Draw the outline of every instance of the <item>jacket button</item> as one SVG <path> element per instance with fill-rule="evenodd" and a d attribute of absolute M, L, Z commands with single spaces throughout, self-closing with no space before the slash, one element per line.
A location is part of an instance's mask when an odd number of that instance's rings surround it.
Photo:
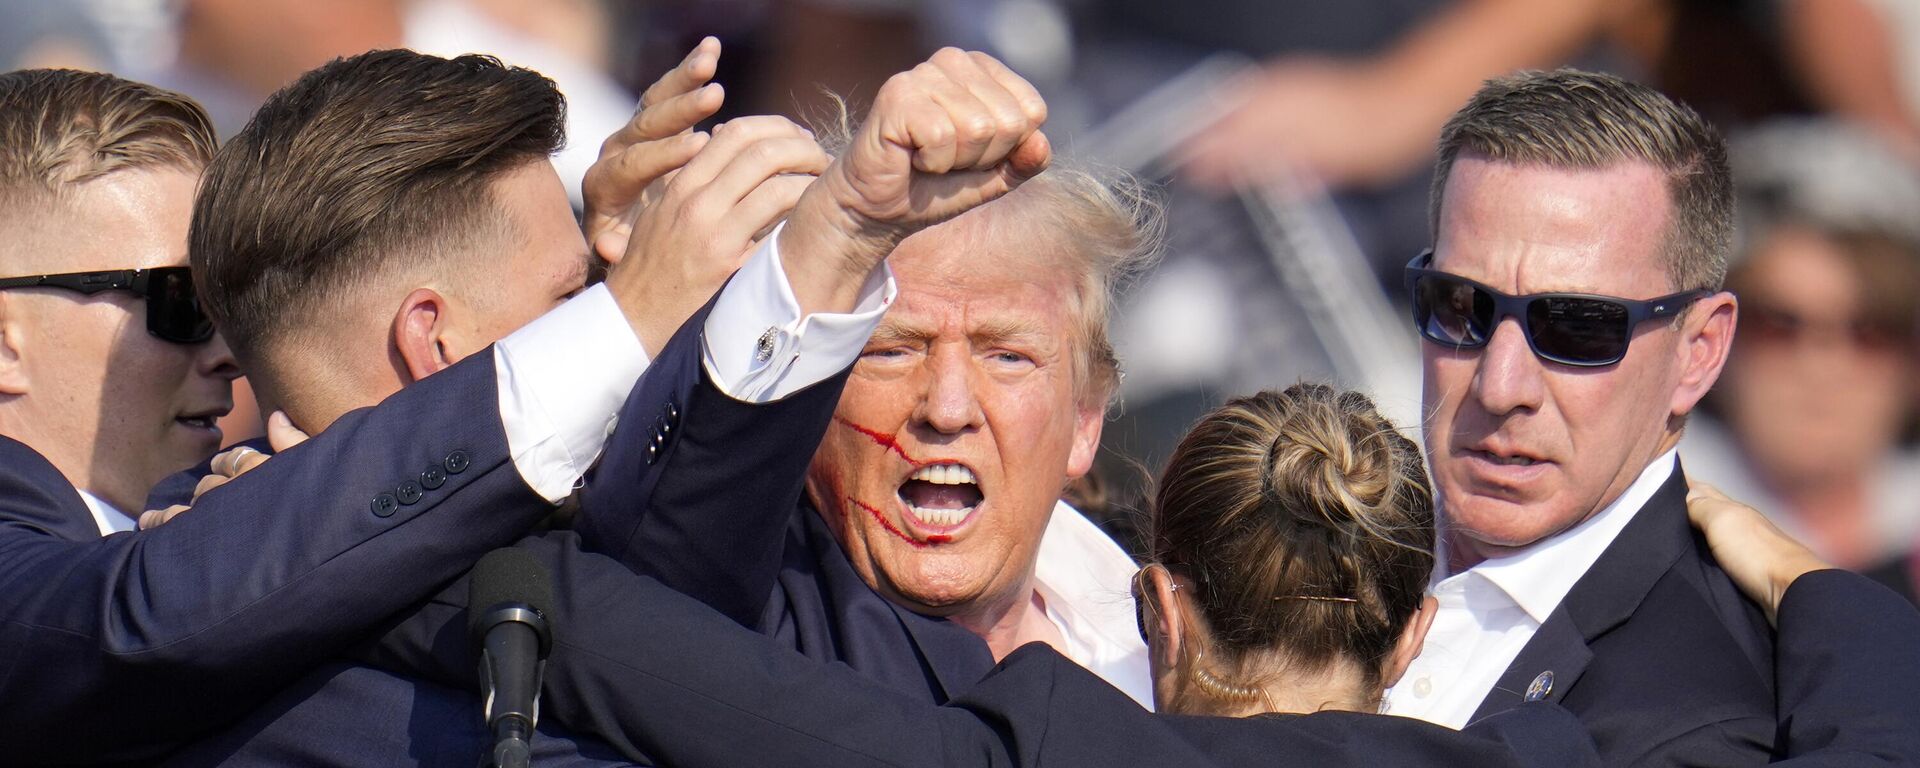
<path fill-rule="evenodd" d="M 400 504 L 393 494 L 387 493 L 382 493 L 375 496 L 371 506 L 371 511 L 378 517 L 385 518 L 390 517 L 398 511 Z"/>
<path fill-rule="evenodd" d="M 447 479 L 447 472 L 440 466 L 430 466 L 421 473 L 419 479 L 421 486 L 428 490 L 438 489 L 444 485 Z"/>
<path fill-rule="evenodd" d="M 470 458 L 464 450 L 455 450 L 448 454 L 443 463 L 445 471 L 449 474 L 459 474 L 465 471 L 470 465 Z"/>
<path fill-rule="evenodd" d="M 659 455 L 659 446 L 654 444 L 649 444 L 646 449 L 646 464 L 650 466 L 656 463 Z"/>
<path fill-rule="evenodd" d="M 399 485 L 395 492 L 395 496 L 402 505 L 411 505 L 420 501 L 423 495 L 421 485 L 413 480 L 408 480 Z"/>
<path fill-rule="evenodd" d="M 666 414 L 669 421 L 676 423 L 680 416 L 680 412 L 675 403 L 669 401 L 666 408 Z"/>

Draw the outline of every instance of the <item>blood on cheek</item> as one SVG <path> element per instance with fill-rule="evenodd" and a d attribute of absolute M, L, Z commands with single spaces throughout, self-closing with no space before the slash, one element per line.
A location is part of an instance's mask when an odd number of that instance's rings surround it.
<path fill-rule="evenodd" d="M 843 417 L 836 415 L 835 420 L 839 423 L 867 437 L 878 445 L 891 451 L 916 468 L 924 464 L 910 456 L 899 444 L 895 435 L 865 427 Z"/>
<path fill-rule="evenodd" d="M 886 531 L 916 549 L 951 542 L 953 537 L 943 534 L 930 535 L 924 541 L 913 538 L 894 525 L 878 508 L 848 495 L 847 501 L 864 510 Z M 916 460 L 901 447 L 894 435 L 865 427 L 845 418 L 836 415 L 835 420 L 842 425 L 869 438 L 876 444 L 896 455 L 916 468 L 924 465 Z"/>

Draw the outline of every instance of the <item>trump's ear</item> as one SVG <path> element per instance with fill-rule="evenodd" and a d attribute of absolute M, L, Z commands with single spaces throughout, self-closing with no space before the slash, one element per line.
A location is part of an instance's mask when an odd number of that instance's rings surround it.
<path fill-rule="evenodd" d="M 416 288 L 404 298 L 394 317 L 391 336 L 397 366 L 408 383 L 415 382 L 452 365 L 457 359 L 451 354 L 445 337 L 448 329 L 449 307 L 447 298 L 431 288 Z"/>
<path fill-rule="evenodd" d="M 1679 328 L 1679 380 L 1670 407 L 1671 416 L 1680 417 L 1690 413 L 1716 382 L 1729 356 L 1737 322 L 1737 300 L 1733 293 L 1722 291 L 1697 301 L 1688 311 Z"/>
<path fill-rule="evenodd" d="M 9 305 L 5 294 L 0 294 L 0 395 L 18 396 L 27 394 L 29 379 L 24 360 L 24 348 L 27 342 L 25 325 L 18 316 L 17 308 Z"/>

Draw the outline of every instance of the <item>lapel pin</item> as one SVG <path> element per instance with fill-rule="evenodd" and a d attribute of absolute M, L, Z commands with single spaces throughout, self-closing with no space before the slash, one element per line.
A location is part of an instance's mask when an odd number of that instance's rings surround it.
<path fill-rule="evenodd" d="M 1530 702 L 1545 701 L 1552 691 L 1554 676 L 1551 671 L 1544 671 L 1534 678 L 1526 690 L 1523 701 Z"/>

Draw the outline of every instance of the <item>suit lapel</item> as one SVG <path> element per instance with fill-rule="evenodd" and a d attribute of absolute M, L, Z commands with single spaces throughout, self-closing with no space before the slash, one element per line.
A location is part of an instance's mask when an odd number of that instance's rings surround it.
<path fill-rule="evenodd" d="M 1655 493 L 1575 585 L 1502 675 L 1471 718 L 1471 723 L 1522 704 L 1537 680 L 1547 684 L 1544 698 L 1558 703 L 1572 689 L 1592 659 L 1590 643 L 1629 619 L 1655 584 L 1692 546 L 1684 505 L 1687 486 L 1684 472 L 1677 461 L 1672 475 Z"/>
<path fill-rule="evenodd" d="M 919 615 L 888 601 L 905 629 L 912 637 L 919 653 L 942 687 L 945 700 L 951 700 L 977 683 L 995 664 L 983 640 L 950 621 Z"/>
<path fill-rule="evenodd" d="M 0 435 L 0 470 L 10 475 L 21 487 L 21 492 L 8 494 L 13 498 L 0 499 L 0 520 L 29 524 L 69 541 L 90 541 L 101 537 L 100 529 L 78 491 L 59 470 L 29 446 Z"/>
<path fill-rule="evenodd" d="M 1588 644 L 1589 638 L 1583 635 L 1569 617 L 1564 603 L 1535 634 L 1497 681 L 1469 721 L 1469 725 L 1492 715 L 1511 709 L 1528 700 L 1530 690 L 1540 689 L 1547 701 L 1559 702 L 1580 678 L 1593 656 Z"/>

